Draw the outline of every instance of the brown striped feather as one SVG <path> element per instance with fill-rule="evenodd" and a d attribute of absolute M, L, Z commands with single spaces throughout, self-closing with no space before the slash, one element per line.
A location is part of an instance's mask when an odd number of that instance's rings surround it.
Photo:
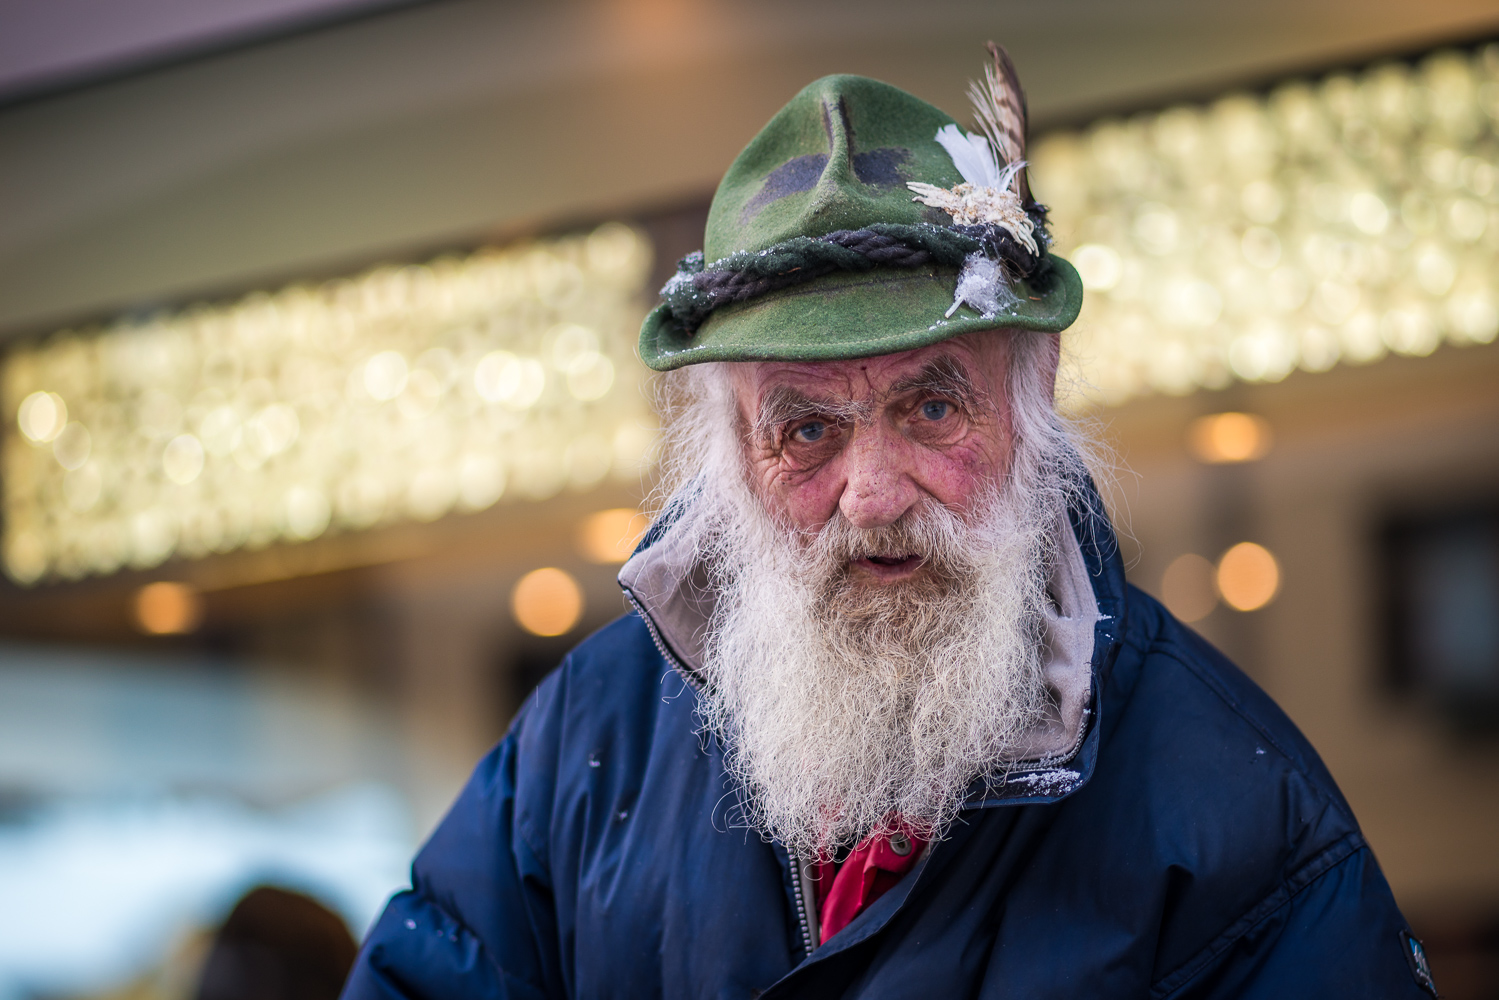
<path fill-rule="evenodd" d="M 986 44 L 993 62 L 985 68 L 985 78 L 982 84 L 976 81 L 970 85 L 969 94 L 980 127 L 1004 165 L 1024 158 L 1028 115 L 1024 92 L 1013 64 L 1005 48 L 991 41 Z M 1023 203 L 1030 200 L 1026 171 L 1022 171 L 1019 178 L 1019 192 Z"/>

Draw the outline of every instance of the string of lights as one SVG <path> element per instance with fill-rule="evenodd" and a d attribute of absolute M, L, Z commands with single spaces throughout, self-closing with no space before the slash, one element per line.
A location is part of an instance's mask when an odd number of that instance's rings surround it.
<path fill-rule="evenodd" d="M 1366 364 L 1389 354 L 1428 355 L 1441 344 L 1488 343 L 1499 333 L 1499 138 L 1499 44 L 1473 53 L 1439 52 L 1414 65 L 1390 62 L 1358 74 L 1337 73 L 1317 82 L 1289 82 L 1264 95 L 1232 94 L 1214 103 L 1098 122 L 1083 130 L 1049 135 L 1033 149 L 1034 176 L 1040 198 L 1051 206 L 1059 252 L 1075 263 L 1088 290 L 1080 320 L 1066 338 L 1085 394 L 1110 405 L 1153 392 L 1181 394 L 1243 382 L 1277 381 L 1297 369 L 1319 373 L 1340 364 Z"/>
<path fill-rule="evenodd" d="M 4 570 L 19 583 L 154 566 L 172 555 L 190 557 L 486 508 L 505 496 L 536 500 L 638 473 L 649 462 L 656 431 L 633 353 L 652 250 L 641 233 L 615 222 L 588 233 L 248 296 L 241 301 L 61 333 L 5 356 L 0 385 L 10 422 L 3 442 Z M 1277 87 L 1048 135 L 1033 147 L 1037 194 L 1051 206 L 1057 249 L 1075 263 L 1089 292 L 1067 353 L 1087 397 L 1111 405 L 1154 392 L 1176 394 L 1372 362 L 1390 353 L 1425 356 L 1442 344 L 1492 343 L 1499 329 L 1499 45 Z"/>
<path fill-rule="evenodd" d="M 649 461 L 657 430 L 634 355 L 652 249 L 642 233 L 612 222 L 587 234 L 441 258 L 424 265 L 377 268 L 356 277 L 250 295 L 228 306 L 204 305 L 100 328 L 65 331 L 6 355 L 0 380 L 9 425 L 4 441 L 4 570 L 19 583 L 149 567 L 175 555 L 189 558 L 405 520 L 429 521 L 453 511 L 478 511 L 506 497 L 535 500 L 596 486 L 610 476 L 633 479 Z"/>

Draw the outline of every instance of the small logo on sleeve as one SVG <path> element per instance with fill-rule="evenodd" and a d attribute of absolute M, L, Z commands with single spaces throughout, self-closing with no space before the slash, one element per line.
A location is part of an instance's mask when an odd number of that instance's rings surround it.
<path fill-rule="evenodd" d="M 1412 975 L 1418 985 L 1433 997 L 1438 996 L 1425 950 L 1422 944 L 1407 931 L 1401 930 L 1400 937 L 1403 952 Z"/>

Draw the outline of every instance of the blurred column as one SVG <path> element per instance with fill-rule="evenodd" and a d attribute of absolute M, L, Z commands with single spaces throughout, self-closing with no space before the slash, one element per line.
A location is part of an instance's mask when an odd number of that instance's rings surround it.
<path fill-rule="evenodd" d="M 394 688 L 406 740 L 410 743 L 411 792 L 419 829 L 425 833 L 442 815 L 478 761 L 501 736 L 497 707 L 501 699 L 492 667 L 491 619 L 475 612 L 473 605 L 444 588 L 411 595 L 394 610 L 399 622 L 391 655 L 396 681 Z"/>

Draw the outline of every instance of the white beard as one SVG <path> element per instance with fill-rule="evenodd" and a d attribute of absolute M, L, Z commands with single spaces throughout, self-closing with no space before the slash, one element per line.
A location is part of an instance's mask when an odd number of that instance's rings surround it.
<path fill-rule="evenodd" d="M 888 528 L 861 531 L 838 515 L 814 535 L 777 524 L 738 476 L 709 477 L 691 512 L 718 596 L 706 643 L 703 670 L 708 687 L 699 709 L 705 730 L 721 740 L 746 823 L 803 856 L 822 856 L 901 825 L 929 840 L 942 837 L 975 781 L 1000 771 L 1013 760 L 1022 735 L 1041 718 L 1046 706 L 1040 636 L 1053 532 L 1067 491 L 1038 480 L 1058 477 L 1055 462 L 1016 461 L 1017 475 L 966 519 L 928 499 Z M 927 561 L 916 579 L 883 587 L 849 578 L 851 559 L 891 553 L 920 553 Z"/>

